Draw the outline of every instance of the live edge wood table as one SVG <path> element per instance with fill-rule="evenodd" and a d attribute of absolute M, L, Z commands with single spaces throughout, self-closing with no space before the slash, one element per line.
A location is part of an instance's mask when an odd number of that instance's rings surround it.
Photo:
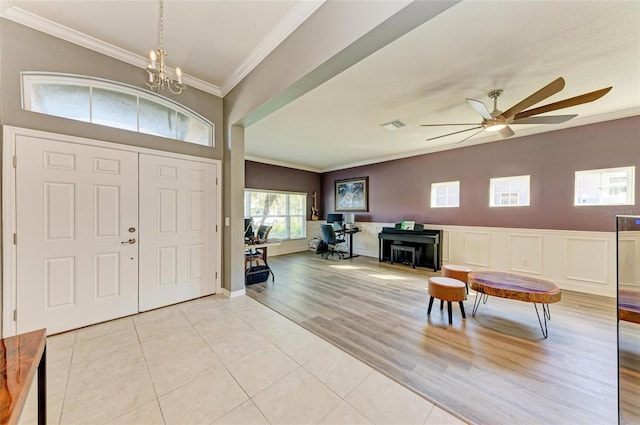
<path fill-rule="evenodd" d="M 0 350 L 0 359 L 2 370 L 0 374 L 0 424 L 17 424 L 21 414 L 31 385 L 37 370 L 38 380 L 37 394 L 38 398 L 38 425 L 46 425 L 46 329 L 31 332 L 1 339 L 2 343 Z"/>
<path fill-rule="evenodd" d="M 626 321 L 640 324 L 640 290 L 628 289 L 620 288 L 618 292 L 618 311 L 619 319 Z"/>
<path fill-rule="evenodd" d="M 549 304 L 557 302 L 561 300 L 561 292 L 558 286 L 551 282 L 531 277 L 506 272 L 486 271 L 484 272 L 473 272 L 468 274 L 468 282 L 472 289 L 476 291 L 476 297 L 474 303 L 472 316 L 474 317 L 481 302 L 486 303 L 489 296 L 493 296 L 533 303 L 544 338 L 548 337 L 547 322 L 550 318 L 550 313 Z M 537 305 L 538 303 L 542 305 L 543 319 L 541 319 L 539 313 Z"/>

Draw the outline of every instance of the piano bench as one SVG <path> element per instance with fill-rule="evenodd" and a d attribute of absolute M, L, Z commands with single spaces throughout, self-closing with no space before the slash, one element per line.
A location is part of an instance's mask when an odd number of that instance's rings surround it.
<path fill-rule="evenodd" d="M 419 247 L 410 246 L 406 245 L 392 244 L 391 247 L 391 254 L 390 263 L 393 264 L 395 260 L 397 263 L 397 254 L 400 252 L 407 252 L 411 253 L 412 258 L 411 263 L 415 270 L 416 265 L 419 260 L 421 253 L 421 248 Z M 417 256 L 415 255 L 417 250 Z"/>

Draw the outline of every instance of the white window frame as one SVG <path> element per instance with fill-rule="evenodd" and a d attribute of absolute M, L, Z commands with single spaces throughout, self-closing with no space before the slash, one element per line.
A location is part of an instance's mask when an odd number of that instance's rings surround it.
<path fill-rule="evenodd" d="M 437 182 L 431 184 L 431 208 L 456 208 L 460 206 L 460 181 L 449 181 L 447 182 Z M 438 205 L 437 201 L 439 197 L 437 194 L 437 188 L 445 188 L 447 193 L 445 197 L 445 205 Z M 449 196 L 453 191 L 457 192 L 457 204 L 448 204 Z"/>
<path fill-rule="evenodd" d="M 70 74 L 47 72 L 21 72 L 22 98 L 22 108 L 32 112 L 31 100 L 32 96 L 31 92 L 33 84 L 40 83 L 47 84 L 58 84 L 79 87 L 89 87 L 90 93 L 88 114 L 90 118 L 88 122 L 93 123 L 92 110 L 92 88 L 99 88 L 137 97 L 136 120 L 138 130 L 125 130 L 134 131 L 144 134 L 151 134 L 140 130 L 139 109 L 139 99 L 144 99 L 150 102 L 158 104 L 172 111 L 176 117 L 178 112 L 197 121 L 208 129 L 208 139 L 206 145 L 186 140 L 179 139 L 177 135 L 172 138 L 181 142 L 211 147 L 215 147 L 215 127 L 213 123 L 198 113 L 170 99 L 155 93 L 127 84 L 95 77 Z M 103 122 L 98 125 L 107 125 Z M 121 129 L 121 127 L 112 127 Z M 63 117 L 69 119 L 73 118 Z M 88 121 L 78 120 L 84 122 Z"/>
<path fill-rule="evenodd" d="M 574 190 L 574 206 L 603 206 L 626 205 L 635 205 L 635 166 L 627 166 L 625 167 L 617 167 L 602 169 L 583 170 L 575 171 Z M 580 177 L 587 175 L 599 175 L 600 187 L 594 189 L 600 190 L 600 195 L 597 202 L 580 201 L 581 197 L 580 189 L 585 189 L 578 186 Z M 621 188 L 625 186 L 627 195 L 625 201 L 619 202 L 605 202 L 602 195 L 604 191 L 608 191 L 613 188 Z M 605 182 L 607 175 L 614 173 L 626 173 L 626 185 L 620 184 L 613 184 L 610 182 Z"/>
<path fill-rule="evenodd" d="M 306 239 L 306 225 L 307 217 L 306 213 L 307 207 L 306 203 L 308 194 L 303 192 L 283 191 L 266 190 L 245 188 L 244 209 L 244 214 L 246 218 L 250 217 L 254 220 L 263 218 L 274 217 L 269 215 L 251 215 L 250 200 L 250 193 L 270 193 L 283 194 L 287 195 L 286 214 L 283 216 L 286 217 L 286 237 L 280 240 L 291 240 Z M 301 214 L 290 214 L 290 208 L 289 195 L 303 196 L 305 204 L 303 207 Z M 290 217 L 298 217 L 302 218 L 302 224 L 303 235 L 299 238 L 291 238 L 290 221 Z M 278 217 L 282 217 L 282 215 L 278 215 Z"/>
<path fill-rule="evenodd" d="M 490 190 L 489 207 L 517 207 L 530 206 L 531 197 L 530 186 L 530 175 L 522 175 L 518 176 L 514 176 L 494 178 L 490 178 Z M 512 183 L 514 183 L 521 180 L 526 181 L 526 187 L 527 199 L 526 203 L 520 201 L 521 197 L 519 191 L 498 192 L 503 195 L 507 195 L 508 197 L 517 199 L 517 203 L 513 204 L 496 204 L 494 201 L 496 193 L 495 187 L 497 183 L 501 183 L 508 182 L 510 187 Z"/>

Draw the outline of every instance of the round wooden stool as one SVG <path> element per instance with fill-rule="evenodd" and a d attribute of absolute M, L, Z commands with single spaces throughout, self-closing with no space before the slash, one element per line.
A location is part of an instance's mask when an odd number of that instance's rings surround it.
<path fill-rule="evenodd" d="M 469 294 L 468 279 L 468 273 L 472 272 L 471 268 L 464 266 L 450 264 L 442 266 L 442 276 L 448 277 L 462 281 L 466 286 L 466 293 Z"/>
<path fill-rule="evenodd" d="M 428 283 L 428 292 L 430 297 L 427 314 L 430 314 L 434 298 L 438 298 L 442 301 L 440 307 L 442 311 L 444 301 L 447 301 L 449 324 L 452 325 L 452 301 L 458 301 L 463 319 L 466 318 L 463 302 L 466 296 L 465 287 L 465 283 L 456 279 L 445 277 L 430 277 Z"/>

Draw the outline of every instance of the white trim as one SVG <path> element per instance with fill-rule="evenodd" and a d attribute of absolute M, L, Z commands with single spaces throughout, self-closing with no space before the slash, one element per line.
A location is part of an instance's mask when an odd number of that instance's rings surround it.
<path fill-rule="evenodd" d="M 294 7 L 280 22 L 248 55 L 244 60 L 226 79 L 220 86 L 212 84 L 186 74 L 182 76 L 184 83 L 189 86 L 219 97 L 223 97 L 227 94 L 258 65 L 297 28 L 307 19 L 323 4 L 325 0 L 299 1 Z M 5 18 L 55 37 L 89 49 L 143 69 L 148 66 L 148 58 L 131 52 L 37 15 L 13 5 L 7 6 L 5 2 L 1 11 L 1 16 Z M 170 76 L 175 76 L 175 69 L 167 68 Z"/>
<path fill-rule="evenodd" d="M 520 273 L 555 282 L 561 289 L 611 297 L 616 297 L 616 232 L 568 230 L 442 225 L 423 223 L 426 229 L 442 230 L 443 264 L 456 264 L 469 266 L 474 270 L 492 270 L 510 272 L 512 258 L 529 258 L 529 267 L 517 267 Z M 391 227 L 395 223 L 369 222 L 358 222 L 361 231 L 354 236 L 354 254 L 377 258 L 379 242 L 376 235 L 385 227 Z M 522 249 L 514 253 L 514 245 L 510 239 L 511 235 L 538 237 L 540 244 L 525 244 Z M 581 244 L 567 246 L 566 239 L 586 241 L 597 241 L 602 243 L 596 250 L 590 250 Z M 319 222 L 307 221 L 307 236 L 308 240 L 319 235 Z M 291 248 L 286 252 L 299 252 L 308 251 L 308 247 L 301 244 Z M 593 273 L 572 273 L 582 267 L 595 270 Z M 472 246 L 466 245 L 470 235 L 477 243 Z M 486 251 L 486 264 L 471 264 L 465 260 L 470 260 L 474 263 L 485 263 L 483 251 Z M 568 257 L 576 259 L 573 265 L 568 266 Z"/>
<path fill-rule="evenodd" d="M 304 166 L 297 164 L 290 163 L 261 157 L 249 155 L 244 156 L 245 161 L 250 161 L 272 165 L 285 167 L 305 171 L 320 173 L 325 172 L 322 169 Z"/>
<path fill-rule="evenodd" d="M 231 74 L 221 85 L 220 90 L 222 96 L 225 96 L 257 66 L 298 27 L 322 5 L 325 0 L 317 0 L 313 1 L 300 1 L 294 7 L 280 22 L 270 33 L 266 35 L 263 39 L 249 54 L 245 59 Z"/>
<path fill-rule="evenodd" d="M 97 52 L 135 66 L 142 69 L 146 69 L 148 62 L 148 58 L 133 53 L 116 46 L 70 28 L 37 15 L 15 6 L 11 6 L 2 11 L 2 17 L 50 35 Z M 220 88 L 217 86 L 191 76 L 183 74 L 183 82 L 187 85 L 219 97 L 223 97 Z M 175 71 L 168 67 L 169 75 L 175 75 Z"/>
<path fill-rule="evenodd" d="M 141 134 L 154 135 L 156 134 L 140 130 L 140 98 L 144 100 L 168 109 L 173 113 L 175 121 L 175 133 L 171 135 L 161 136 L 183 142 L 209 147 L 215 147 L 216 143 L 215 136 L 215 124 L 199 113 L 171 99 L 161 95 L 126 83 L 91 76 L 63 73 L 35 71 L 24 71 L 20 73 L 21 83 L 22 106 L 24 110 L 100 125 L 110 125 L 94 121 L 93 113 L 94 89 L 102 89 L 130 96 L 136 96 L 136 129 L 114 126 L 110 127 L 136 132 Z M 33 86 L 38 83 L 43 84 L 56 84 L 74 87 L 85 87 L 89 89 L 88 97 L 89 101 L 88 120 L 53 114 L 34 110 L 31 102 Z M 181 114 L 208 128 L 208 144 L 204 144 L 178 138 L 178 114 Z"/>
<path fill-rule="evenodd" d="M 232 292 L 225 288 L 224 289 L 223 287 L 222 294 L 228 298 L 234 298 L 246 295 L 246 289 L 238 290 Z"/>
<path fill-rule="evenodd" d="M 481 144 L 502 141 L 499 135 L 492 134 L 485 132 L 486 137 L 480 137 L 468 140 L 462 145 L 456 145 L 457 141 L 447 145 L 430 146 L 422 149 L 390 155 L 376 157 L 376 158 L 320 168 L 312 169 L 307 166 L 303 166 L 292 164 L 287 166 L 293 168 L 323 173 L 385 162 L 455 149 L 459 149 Z M 624 110 L 582 118 L 578 117 L 569 121 L 566 124 L 554 125 L 554 131 L 540 131 L 540 126 L 534 126 L 524 129 L 519 129 L 517 137 L 508 139 L 514 141 L 526 136 L 535 134 L 550 133 L 570 128 L 583 126 L 592 124 L 635 116 L 640 114 L 640 108 L 635 107 Z M 270 163 L 269 160 L 255 160 L 261 162 Z"/>
<path fill-rule="evenodd" d="M 2 279 L 2 338 L 17 334 L 16 323 L 13 319 L 13 313 L 17 304 L 15 283 L 16 279 L 16 247 L 13 243 L 13 235 L 16 231 L 15 202 L 16 197 L 15 190 L 15 168 L 11 165 L 15 154 L 15 140 L 10 127 L 5 126 L 3 131 L 2 176 Z"/>
<path fill-rule="evenodd" d="M 3 248 L 2 257 L 3 264 L 2 273 L 2 293 L 3 297 L 2 312 L 2 337 L 16 335 L 16 327 L 13 318 L 13 311 L 16 307 L 16 247 L 13 243 L 13 235 L 16 231 L 16 219 L 15 215 L 16 205 L 15 185 L 16 181 L 16 169 L 11 165 L 15 154 L 15 143 L 18 136 L 45 138 L 49 140 L 64 142 L 131 152 L 213 164 L 216 164 L 217 196 L 216 225 L 218 230 L 215 237 L 214 252 L 222 253 L 222 189 L 222 161 L 216 159 L 192 156 L 109 142 L 10 126 L 3 126 L 2 173 L 2 244 Z M 221 267 L 222 255 L 214 257 L 215 265 L 218 276 L 215 282 L 215 293 L 221 292 L 222 271 Z"/>

